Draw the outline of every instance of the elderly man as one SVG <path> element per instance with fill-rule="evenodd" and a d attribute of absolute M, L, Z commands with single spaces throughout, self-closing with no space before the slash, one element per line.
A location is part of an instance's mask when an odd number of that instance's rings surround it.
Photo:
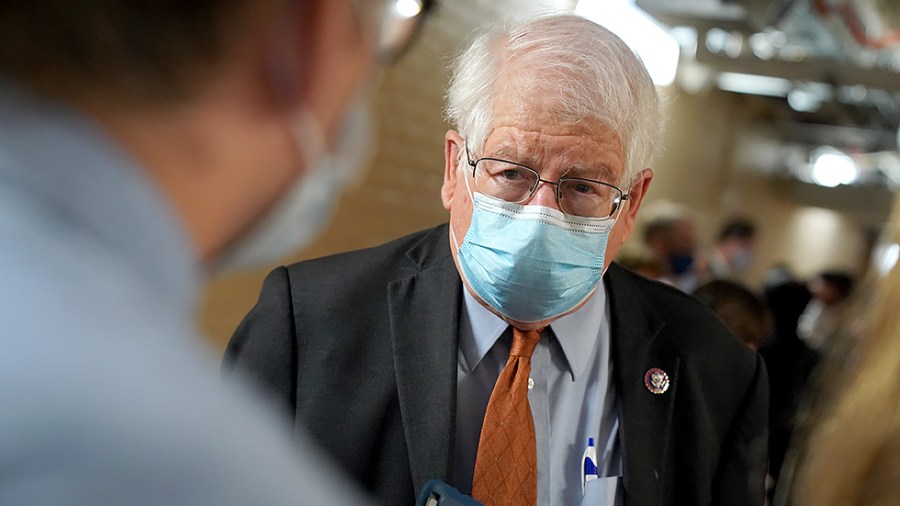
<path fill-rule="evenodd" d="M 301 211 L 335 195 L 318 191 L 338 174 L 325 156 L 337 146 L 348 109 L 379 57 L 397 53 L 415 26 L 413 18 L 392 16 L 394 1 L 335 0 L 140 2 L 118 0 L 4 2 L 0 10 L 0 344 L 0 505 L 345 505 L 359 502 L 352 486 L 336 479 L 306 436 L 294 434 L 300 458 L 291 451 L 287 430 L 242 388 L 223 388 L 214 356 L 195 337 L 193 306 L 205 272 L 287 254 L 303 238 L 281 232 L 312 228 Z"/>
<path fill-rule="evenodd" d="M 349 474 L 386 504 L 409 504 L 427 479 L 442 479 L 485 504 L 762 504 L 765 460 L 767 386 L 761 360 L 730 334 L 710 311 L 688 296 L 617 267 L 612 260 L 630 232 L 654 173 L 646 167 L 658 138 L 659 115 L 656 92 L 643 66 L 623 42 L 602 27 L 576 16 L 544 17 L 480 35 L 455 63 L 447 110 L 457 129 L 446 133 L 443 203 L 450 213 L 450 223 L 374 248 L 278 268 L 267 277 L 258 303 L 237 330 L 226 354 L 226 369 L 252 375 L 295 417 L 297 427 L 307 427 Z"/>

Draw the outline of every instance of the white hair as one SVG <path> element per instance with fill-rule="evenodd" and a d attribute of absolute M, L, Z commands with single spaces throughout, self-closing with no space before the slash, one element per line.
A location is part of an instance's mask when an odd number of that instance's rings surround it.
<path fill-rule="evenodd" d="M 493 100 L 509 89 L 511 76 L 528 78 L 525 90 L 531 96 L 540 95 L 560 120 L 575 123 L 588 119 L 596 120 L 618 132 L 624 152 L 624 181 L 630 185 L 637 173 L 647 165 L 654 154 L 661 131 L 661 112 L 656 90 L 645 68 L 635 53 L 618 37 L 603 27 L 576 15 L 566 14 L 541 17 L 508 25 L 491 26 L 482 31 L 453 63 L 445 113 L 473 151 L 482 149 L 491 124 Z"/>

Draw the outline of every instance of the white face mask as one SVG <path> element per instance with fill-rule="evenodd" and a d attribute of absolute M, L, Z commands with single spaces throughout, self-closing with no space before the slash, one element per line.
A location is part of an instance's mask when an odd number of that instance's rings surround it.
<path fill-rule="evenodd" d="M 742 273 L 747 271 L 752 266 L 754 259 L 753 251 L 746 247 L 742 247 L 733 254 L 730 264 L 735 271 Z"/>
<path fill-rule="evenodd" d="M 249 269 L 270 264 L 296 251 L 310 242 L 327 223 L 336 205 L 340 191 L 348 182 L 359 181 L 365 168 L 369 165 L 373 151 L 372 134 L 367 100 L 360 98 L 348 110 L 334 147 L 330 152 L 326 150 L 324 134 L 318 120 L 307 109 L 300 112 L 292 129 L 296 143 L 300 147 L 305 171 L 266 215 L 222 254 L 214 269 L 218 273 Z"/>

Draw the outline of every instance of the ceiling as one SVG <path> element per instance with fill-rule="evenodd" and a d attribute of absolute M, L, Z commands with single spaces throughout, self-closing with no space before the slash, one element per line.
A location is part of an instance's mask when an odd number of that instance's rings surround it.
<path fill-rule="evenodd" d="M 895 191 L 900 185 L 900 156 L 898 152 L 900 111 L 900 1 L 889 0 L 856 0 L 635 0 L 636 5 L 664 25 L 679 42 L 682 54 L 675 83 L 686 92 L 694 94 L 713 87 L 746 95 L 753 104 L 768 109 L 775 127 L 771 129 L 786 156 L 770 158 L 771 166 L 763 169 L 787 172 L 801 180 L 808 180 L 811 163 L 825 145 L 848 154 L 859 168 L 859 177 L 847 185 L 873 185 Z"/>

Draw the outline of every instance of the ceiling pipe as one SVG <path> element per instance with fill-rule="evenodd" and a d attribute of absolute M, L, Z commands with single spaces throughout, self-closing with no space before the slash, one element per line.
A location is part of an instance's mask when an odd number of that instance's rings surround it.
<path fill-rule="evenodd" d="M 856 43 L 864 47 L 875 49 L 890 49 L 900 44 L 900 31 L 896 30 L 888 30 L 886 34 L 877 38 L 871 38 L 866 33 L 865 26 L 857 12 L 849 3 L 843 2 L 837 4 L 837 6 L 833 6 L 826 0 L 812 0 L 814 11 L 824 18 L 832 15 L 838 17 L 846 27 Z"/>

